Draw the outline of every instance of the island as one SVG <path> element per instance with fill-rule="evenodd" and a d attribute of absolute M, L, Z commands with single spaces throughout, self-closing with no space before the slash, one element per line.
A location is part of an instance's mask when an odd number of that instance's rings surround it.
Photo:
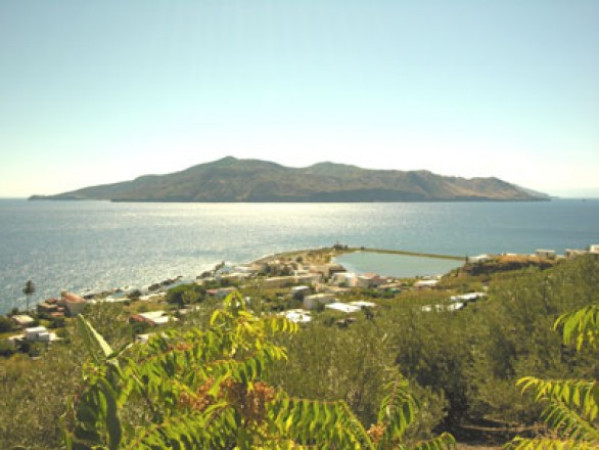
<path fill-rule="evenodd" d="M 481 178 L 468 178 L 442 176 L 426 171 L 372 170 L 350 165 L 325 162 L 302 168 L 293 168 L 266 161 L 228 157 L 216 161 L 194 166 L 182 171 L 163 175 L 145 175 L 130 181 L 87 187 L 50 196 L 34 195 L 30 200 L 107 200 L 115 202 L 414 202 L 437 201 L 530 201 L 549 200 L 548 196 L 493 177 Z"/>

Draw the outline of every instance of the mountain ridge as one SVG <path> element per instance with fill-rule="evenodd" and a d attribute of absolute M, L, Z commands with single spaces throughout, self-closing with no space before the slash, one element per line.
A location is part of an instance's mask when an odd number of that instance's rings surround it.
<path fill-rule="evenodd" d="M 365 169 L 352 165 L 324 162 L 301 168 L 291 168 L 273 162 L 254 159 L 239 159 L 229 156 L 212 162 L 195 165 L 180 171 L 162 175 L 144 175 L 128 181 L 87 187 L 50 196 L 32 195 L 31 200 L 108 200 L 118 202 L 345 202 L 456 201 L 525 201 L 548 200 L 548 196 L 507 182 L 494 177 L 463 178 L 437 175 L 427 170 L 411 171 Z"/>

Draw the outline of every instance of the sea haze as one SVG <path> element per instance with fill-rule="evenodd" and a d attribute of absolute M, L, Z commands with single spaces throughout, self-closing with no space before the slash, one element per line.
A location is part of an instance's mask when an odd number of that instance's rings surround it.
<path fill-rule="evenodd" d="M 117 203 L 86 201 L 62 201 L 30 202 L 23 200 L 0 200 L 0 311 L 5 311 L 16 305 L 25 306 L 25 298 L 21 291 L 27 280 L 32 279 L 38 289 L 31 301 L 59 295 L 61 288 L 81 292 L 128 286 L 140 287 L 178 275 L 192 278 L 219 261 L 247 262 L 267 254 L 294 249 L 327 246 L 338 242 L 352 246 L 397 249 L 462 256 L 491 252 L 532 252 L 536 248 L 552 248 L 562 253 L 565 248 L 582 248 L 599 241 L 599 201 L 555 200 L 550 202 L 382 203 L 296 203 L 290 204 L 252 203 Z"/>

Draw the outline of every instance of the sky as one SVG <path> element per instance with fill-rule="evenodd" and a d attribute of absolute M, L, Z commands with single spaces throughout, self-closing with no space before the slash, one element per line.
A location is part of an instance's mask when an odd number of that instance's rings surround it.
<path fill-rule="evenodd" d="M 53 194 L 92 185 L 129 180 L 141 175 L 168 173 L 227 156 L 268 160 L 292 167 L 304 167 L 324 160 L 378 169 L 427 170 L 443 175 L 470 177 L 491 176 L 557 196 L 599 196 L 599 1 L 595 0 L 195 0 L 117 0 L 89 1 L 5 0 L 0 3 L 0 197 L 26 197 L 33 194 Z"/>

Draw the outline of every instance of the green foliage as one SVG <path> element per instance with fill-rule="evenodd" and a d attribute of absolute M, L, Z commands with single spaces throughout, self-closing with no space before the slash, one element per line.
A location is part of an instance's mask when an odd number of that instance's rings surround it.
<path fill-rule="evenodd" d="M 0 315 L 0 333 L 11 331 L 13 329 L 13 325 L 12 321 L 8 317 Z"/>
<path fill-rule="evenodd" d="M 553 430 L 555 436 L 529 439 L 519 437 L 509 444 L 509 448 L 524 449 L 599 448 L 599 429 L 597 419 L 599 411 L 599 387 L 596 380 L 570 379 L 547 380 L 529 376 L 520 379 L 517 384 L 522 387 L 522 392 L 530 390 L 536 393 L 536 401 L 547 405 L 540 418 Z M 574 312 L 560 316 L 555 322 L 555 327 L 561 330 L 563 338 L 565 344 L 575 343 L 577 351 L 581 351 L 585 345 L 596 351 L 599 346 L 597 339 L 599 332 L 599 324 L 597 320 L 599 309 L 595 304 Z"/>
<path fill-rule="evenodd" d="M 272 341 L 277 334 L 298 332 L 298 326 L 279 316 L 259 318 L 247 311 L 241 294 L 233 293 L 226 299 L 224 308 L 214 312 L 208 330 L 170 331 L 151 339 L 148 344 L 113 350 L 84 317 L 79 319 L 80 330 L 92 359 L 84 368 L 83 389 L 74 397 L 64 421 L 67 448 L 76 449 L 107 448 L 248 448 L 252 447 L 290 448 L 299 446 L 349 448 L 406 448 L 403 441 L 407 427 L 413 421 L 417 404 L 407 389 L 407 383 L 397 375 L 390 382 L 388 395 L 383 398 L 377 421 L 368 432 L 344 401 L 309 400 L 290 396 L 283 390 L 275 388 L 264 381 L 271 364 L 287 359 L 286 349 Z M 415 448 L 448 448 L 454 445 L 453 437 L 445 434 L 429 442 L 416 444 Z M 130 414 L 137 407 L 138 415 Z"/>
<path fill-rule="evenodd" d="M 205 291 L 204 287 L 194 284 L 189 285 L 180 285 L 169 289 L 166 294 L 166 301 L 170 304 L 176 305 L 177 307 L 181 308 L 186 305 L 200 302 L 204 300 L 205 296 Z"/>
<path fill-rule="evenodd" d="M 41 358 L 34 360 L 23 354 L 18 354 L 0 362 L 0 448 L 5 449 L 21 446 L 31 450 L 36 449 L 53 450 L 62 447 L 62 433 L 60 427 L 60 417 L 64 413 L 67 400 L 74 391 L 78 390 L 79 376 L 82 361 L 72 347 L 56 345 Z"/>
<path fill-rule="evenodd" d="M 8 340 L 0 340 L 0 357 L 8 357 L 14 354 L 16 350 L 13 344 L 9 343 Z"/>
<path fill-rule="evenodd" d="M 542 411 L 542 407 L 530 396 L 521 396 L 515 382 L 521 377 L 534 373 L 550 379 L 593 376 L 594 358 L 587 350 L 577 354 L 564 346 L 559 336 L 551 330 L 558 315 L 599 302 L 599 293 L 597 289 L 599 265 L 594 259 L 582 257 L 561 263 L 554 268 L 541 271 L 537 269 L 527 269 L 495 278 L 489 289 L 489 300 L 476 304 L 476 310 L 464 311 L 472 314 L 468 323 L 463 323 L 471 337 L 466 341 L 471 350 L 471 363 L 465 374 L 469 383 L 468 391 L 469 417 L 487 417 L 512 423 L 533 423 Z"/>

